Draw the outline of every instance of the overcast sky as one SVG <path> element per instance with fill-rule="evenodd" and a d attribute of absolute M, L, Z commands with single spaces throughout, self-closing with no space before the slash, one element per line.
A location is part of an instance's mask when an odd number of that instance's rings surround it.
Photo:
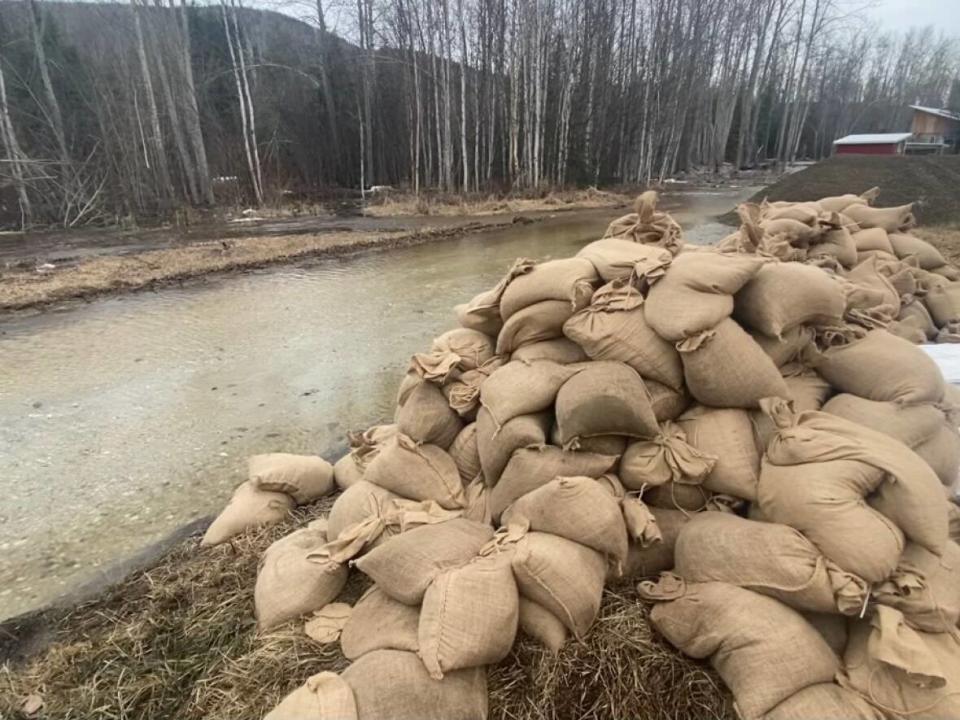
<path fill-rule="evenodd" d="M 881 25 L 884 29 L 906 29 L 912 26 L 921 26 L 932 25 L 938 30 L 942 29 L 945 33 L 960 35 L 960 0 L 876 0 L 876 4 L 870 13 Z"/>

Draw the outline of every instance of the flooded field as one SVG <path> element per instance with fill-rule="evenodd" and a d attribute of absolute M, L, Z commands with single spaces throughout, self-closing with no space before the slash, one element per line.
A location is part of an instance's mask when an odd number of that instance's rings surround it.
<path fill-rule="evenodd" d="M 451 307 L 494 283 L 518 255 L 539 259 L 567 256 L 599 235 L 616 212 L 588 211 L 402 250 L 367 253 L 294 267 L 286 266 L 214 280 L 194 286 L 65 305 L 61 310 L 0 320 L 0 517 L 0 619 L 46 603 L 80 584 L 96 582 L 106 568 L 140 551 L 186 523 L 217 511 L 244 475 L 246 455 L 264 451 L 310 452 L 334 457 L 346 449 L 345 432 L 390 417 L 405 359 L 454 323 Z M 730 230 L 711 221 L 751 192 L 747 190 L 675 195 L 665 202 L 695 241 L 713 241 Z"/>

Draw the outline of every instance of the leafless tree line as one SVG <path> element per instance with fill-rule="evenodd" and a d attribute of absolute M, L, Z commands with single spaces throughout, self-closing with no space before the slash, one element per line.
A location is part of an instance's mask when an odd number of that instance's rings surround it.
<path fill-rule="evenodd" d="M 260 204 L 337 188 L 390 184 L 455 192 L 613 183 L 652 183 L 691 169 L 715 170 L 828 155 L 833 138 L 851 131 L 900 130 L 909 122 L 908 104 L 960 103 L 960 56 L 956 39 L 937 35 L 930 29 L 882 35 L 842 0 L 277 0 L 279 13 L 243 8 L 238 0 L 187 6 L 186 0 L 134 0 L 122 5 L 25 1 L 0 3 L 0 196 L 6 224 L 74 224 L 151 216 L 168 217 L 182 207 L 241 201 Z"/>

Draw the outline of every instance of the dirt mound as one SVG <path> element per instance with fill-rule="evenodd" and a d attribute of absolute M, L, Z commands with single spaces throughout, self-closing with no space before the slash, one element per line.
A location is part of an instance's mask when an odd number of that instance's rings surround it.
<path fill-rule="evenodd" d="M 872 187 L 881 187 L 881 192 L 875 204 L 879 206 L 897 206 L 916 201 L 915 212 L 921 225 L 946 224 L 960 222 L 960 195 L 955 191 L 960 183 L 960 156 L 837 156 L 821 162 L 799 172 L 788 175 L 754 195 L 749 202 L 786 200 L 800 202 L 849 193 L 860 193 Z M 739 224 L 735 214 L 731 213 L 723 219 L 732 224 Z"/>

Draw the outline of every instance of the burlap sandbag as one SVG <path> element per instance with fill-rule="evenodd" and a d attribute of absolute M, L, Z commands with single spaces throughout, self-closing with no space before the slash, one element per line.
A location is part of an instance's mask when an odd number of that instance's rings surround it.
<path fill-rule="evenodd" d="M 486 720 L 488 712 L 486 668 L 478 667 L 450 672 L 441 680 L 432 679 L 418 656 L 414 653 L 395 650 L 379 650 L 363 655 L 340 675 L 353 689 L 359 719 L 365 720 Z"/>
<path fill-rule="evenodd" d="M 552 421 L 552 413 L 546 412 L 516 416 L 499 427 L 487 408 L 482 408 L 478 414 L 477 444 L 480 463 L 487 484 L 491 486 L 496 484 L 514 451 L 520 448 L 546 444 Z"/>
<path fill-rule="evenodd" d="M 358 465 L 352 453 L 348 453 L 334 463 L 333 468 L 333 473 L 336 486 L 341 491 L 345 490 L 363 479 L 363 475 L 365 468 Z"/>
<path fill-rule="evenodd" d="M 951 282 L 960 281 L 960 269 L 953 265 L 948 264 L 934 269 L 929 274 L 939 275 Z"/>
<path fill-rule="evenodd" d="M 582 476 L 596 478 L 611 470 L 617 462 L 618 457 L 580 451 L 567 451 L 551 445 L 541 447 L 523 448 L 515 451 L 495 486 L 490 490 L 489 503 L 491 515 L 495 521 L 508 506 L 523 495 L 536 489 L 558 477 L 571 477 Z"/>
<path fill-rule="evenodd" d="M 237 487 L 228 503 L 207 529 L 200 543 L 203 546 L 217 545 L 251 528 L 275 524 L 284 520 L 295 505 L 293 498 L 284 493 L 266 491 L 257 489 L 249 480 Z"/>
<path fill-rule="evenodd" d="M 334 465 L 334 479 L 339 489 L 344 490 L 361 480 L 367 466 L 377 454 L 381 446 L 398 432 L 395 424 L 373 426 L 362 432 L 348 432 L 347 435 L 351 451 Z"/>
<path fill-rule="evenodd" d="M 500 306 L 501 316 L 505 321 L 520 310 L 543 301 L 554 300 L 568 302 L 573 312 L 589 304 L 595 283 L 600 280 L 592 263 L 585 258 L 573 257 L 548 261 L 535 265 L 531 272 L 518 276 L 509 283 L 501 297 Z"/>
<path fill-rule="evenodd" d="M 493 538 L 493 530 L 490 526 L 464 519 L 455 519 L 446 522 L 414 528 L 395 537 L 352 563 L 377 583 L 381 590 L 396 600 L 411 605 L 418 605 L 431 582 L 438 575 L 446 570 L 464 565 L 477 555 L 481 547 Z"/>
<path fill-rule="evenodd" d="M 553 655 L 558 655 L 566 641 L 568 634 L 566 627 L 559 618 L 543 606 L 524 597 L 519 597 L 519 629 L 525 634 L 537 640 Z"/>
<path fill-rule="evenodd" d="M 943 396 L 944 379 L 937 365 L 926 353 L 914 345 L 879 328 L 868 332 L 864 337 L 844 345 L 829 348 L 813 359 L 814 367 L 831 385 L 839 391 L 878 401 L 893 401 L 904 404 L 936 402 Z"/>
<path fill-rule="evenodd" d="M 888 234 L 885 229 L 873 227 L 869 229 L 865 228 L 851 233 L 858 254 L 863 252 L 878 251 L 884 252 L 893 255 L 893 248 L 890 242 Z"/>
<path fill-rule="evenodd" d="M 950 322 L 960 319 L 960 283 L 943 283 L 929 289 L 923 300 L 934 322 L 938 328 L 946 325 Z"/>
<path fill-rule="evenodd" d="M 672 595 L 677 598 L 655 605 L 650 614 L 651 623 L 676 647 L 693 658 L 708 659 L 733 693 L 740 716 L 746 720 L 758 718 L 799 691 L 814 684 L 831 682 L 839 667 L 838 659 L 816 631 L 795 611 L 776 600 L 745 589 L 722 583 L 687 583 Z M 659 587 L 644 583 L 642 592 L 660 594 Z"/>
<path fill-rule="evenodd" d="M 699 484 L 684 484 L 672 481 L 667 484 L 650 488 L 643 493 L 643 500 L 651 507 L 673 509 L 695 513 L 706 509 L 713 497 L 712 493 Z"/>
<path fill-rule="evenodd" d="M 491 289 L 478 294 L 467 303 L 455 306 L 454 310 L 460 325 L 466 328 L 473 329 L 492 337 L 497 336 L 503 325 L 499 307 L 502 295 L 509 283 L 515 278 L 531 271 L 535 265 L 534 261 L 524 258 L 518 258 L 498 284 Z"/>
<path fill-rule="evenodd" d="M 895 608 L 903 613 L 905 621 L 912 628 L 928 632 L 953 632 L 960 617 L 960 546 L 953 542 L 948 542 L 945 546 L 943 556 L 939 557 L 915 543 L 908 543 L 898 564 L 891 576 L 873 590 L 873 596 L 876 602 Z"/>
<path fill-rule="evenodd" d="M 760 206 L 760 215 L 765 220 L 773 220 L 785 218 L 800 222 L 810 227 L 816 226 L 823 211 L 818 203 L 793 203 L 786 205 L 773 205 L 765 201 Z"/>
<path fill-rule="evenodd" d="M 857 614 L 863 606 L 870 589 L 865 581 L 841 569 L 820 554 L 816 547 L 798 531 L 786 525 L 748 520 L 729 513 L 707 512 L 697 514 L 681 531 L 675 550 L 675 572 L 689 582 L 722 582 L 747 588 L 780 600 L 796 610 Z"/>
<path fill-rule="evenodd" d="M 264 720 L 358 720 L 357 709 L 353 691 L 348 683 L 334 672 L 322 672 L 309 677 L 304 684 L 286 696 L 277 707 L 264 716 Z"/>
<path fill-rule="evenodd" d="M 929 339 L 935 338 L 937 334 L 937 327 L 932 318 L 924 303 L 921 299 L 914 297 L 903 298 L 898 319 L 900 323 L 906 324 L 919 330 L 923 333 L 924 338 Z"/>
<path fill-rule="evenodd" d="M 884 720 L 885 716 L 855 693 L 832 682 L 812 685 L 799 691 L 773 708 L 764 716 L 764 720 Z"/>
<path fill-rule="evenodd" d="M 607 564 L 602 554 L 570 540 L 546 533 L 529 532 L 518 541 L 512 563 L 515 576 L 521 595 L 541 605 L 555 615 L 579 640 L 584 637 L 598 614 L 600 605 Z"/>
<path fill-rule="evenodd" d="M 385 516 L 389 511 L 392 501 L 401 497 L 397 494 L 365 480 L 360 480 L 342 493 L 335 501 L 328 516 L 327 537 L 329 541 L 334 541 L 341 537 L 345 531 L 373 518 L 381 518 L 382 523 L 378 533 L 375 529 L 370 533 L 369 542 L 370 547 L 383 541 L 397 533 L 397 528 L 386 527 Z"/>
<path fill-rule="evenodd" d="M 705 454 L 716 457 L 716 462 L 703 481 L 703 486 L 714 492 L 728 494 L 751 501 L 755 500 L 760 467 L 760 455 L 754 441 L 750 418 L 746 411 L 735 409 L 716 409 L 697 404 L 678 418 L 677 422 L 686 434 L 688 443 Z"/>
<path fill-rule="evenodd" d="M 511 362 L 498 369 L 481 387 L 481 403 L 490 413 L 499 426 L 520 415 L 527 415 L 544 411 L 552 407 L 559 389 L 565 382 L 582 369 L 582 366 L 563 365 L 550 361 L 538 361 L 527 364 L 523 362 Z"/>
<path fill-rule="evenodd" d="M 794 409 L 798 412 L 821 409 L 832 390 L 828 383 L 813 370 L 795 366 L 789 369 L 800 373 L 786 375 L 787 367 L 781 369 L 785 374 L 784 380 Z M 750 416 L 753 426 L 758 449 L 762 452 L 766 449 L 768 442 L 776 430 L 774 423 L 762 410 L 751 410 Z"/>
<path fill-rule="evenodd" d="M 819 240 L 823 232 L 823 228 L 817 223 L 811 225 L 792 218 L 780 218 L 762 221 L 759 225 L 765 236 L 772 238 L 780 238 L 791 246 L 804 248 Z"/>
<path fill-rule="evenodd" d="M 866 205 L 873 202 L 879 193 L 879 188 L 872 188 L 860 195 L 847 194 L 822 198 L 816 202 L 825 212 L 836 212 L 841 213 L 848 207 L 855 204 L 862 204 Z"/>
<path fill-rule="evenodd" d="M 419 654 L 432 678 L 441 679 L 450 671 L 496 663 L 506 657 L 512 646 L 517 632 L 519 611 L 518 592 L 511 565 L 512 552 L 505 551 L 474 559 L 462 567 L 449 569 L 436 576 L 424 595 L 418 631 Z"/>
<path fill-rule="evenodd" d="M 564 324 L 575 311 L 568 301 L 554 300 L 545 300 L 522 309 L 510 316 L 497 337 L 496 354 L 503 355 L 510 354 L 524 345 L 562 337 Z"/>
<path fill-rule="evenodd" d="M 637 243 L 650 244 L 665 248 L 676 254 L 683 246 L 682 229 L 669 213 L 656 211 L 658 192 L 650 190 L 643 193 L 637 197 L 634 203 L 634 211 L 611 222 L 603 237 L 620 237 Z"/>
<path fill-rule="evenodd" d="M 642 305 L 643 297 L 634 286 L 624 281 L 614 281 L 597 290 L 589 306 L 572 316 L 564 325 L 564 335 L 581 345 L 592 360 L 608 360 L 626 363 L 644 377 L 652 379 L 678 389 L 683 384 L 683 371 L 680 359 L 673 345 L 659 337 L 647 323 Z"/>
<path fill-rule="evenodd" d="M 655 532 L 648 533 L 653 539 L 646 541 L 630 541 L 627 558 L 622 575 L 623 579 L 651 577 L 659 573 L 673 568 L 675 560 L 674 553 L 677 540 L 683 528 L 696 514 L 665 508 L 650 507 L 649 510 L 655 522 Z M 617 578 L 612 568 L 607 579 L 612 580 Z"/>
<path fill-rule="evenodd" d="M 412 389 L 401 406 L 396 411 L 396 421 L 399 432 L 420 443 L 428 443 L 444 449 L 448 448 L 462 428 L 463 423 L 456 411 L 451 408 L 447 399 L 438 386 L 431 382 L 422 381 Z"/>
<path fill-rule="evenodd" d="M 603 435 L 587 438 L 581 438 L 577 449 L 582 452 L 598 453 L 603 455 L 622 456 L 629 442 L 627 437 L 619 435 Z M 562 445 L 558 428 L 555 423 L 551 428 L 550 443 L 558 446 Z"/>
<path fill-rule="evenodd" d="M 708 331 L 694 338 L 689 338 L 678 345 L 683 363 L 687 387 L 694 398 L 704 405 L 721 408 L 757 408 L 759 400 L 766 397 L 789 397 L 788 390 L 779 371 L 770 358 L 760 347 L 734 320 L 727 318 Z"/>
<path fill-rule="evenodd" d="M 441 386 L 441 391 L 452 409 L 462 418 L 468 421 L 475 419 L 477 411 L 480 405 L 480 395 L 481 387 L 492 374 L 504 364 L 505 360 L 499 356 L 495 356 L 479 367 L 459 374 L 456 378 L 451 378 Z"/>
<path fill-rule="evenodd" d="M 914 324 L 897 321 L 892 321 L 886 325 L 885 329 L 894 336 L 899 337 L 914 344 L 922 344 L 927 342 L 927 337 L 923 330 L 917 328 Z M 935 339 L 934 342 L 941 342 Z"/>
<path fill-rule="evenodd" d="M 841 284 L 819 268 L 797 263 L 769 263 L 761 268 L 736 294 L 733 317 L 743 326 L 772 337 L 782 337 L 784 332 L 800 325 L 834 325 L 840 323 L 845 309 L 845 299 Z"/>
<path fill-rule="evenodd" d="M 524 345 L 518 348 L 510 355 L 510 359 L 528 364 L 538 360 L 546 360 L 561 364 L 579 363 L 589 359 L 583 348 L 567 338 L 563 337 Z"/>
<path fill-rule="evenodd" d="M 779 428 L 769 443 L 761 469 L 758 497 L 763 514 L 773 522 L 782 522 L 800 530 L 829 558 L 841 567 L 873 583 L 882 580 L 893 570 L 903 548 L 903 535 L 940 554 L 947 538 L 947 518 L 939 482 L 931 470 L 908 447 L 878 432 L 823 412 L 807 412 L 795 416 L 782 401 L 764 405 Z M 862 501 L 870 494 L 870 507 Z"/>
<path fill-rule="evenodd" d="M 935 434 L 943 422 L 943 413 L 931 404 L 905 405 L 892 402 L 884 402 L 866 399 L 849 393 L 842 393 L 831 398 L 822 408 L 823 412 L 829 413 L 880 432 L 893 438 L 912 448 L 923 443 Z"/>
<path fill-rule="evenodd" d="M 653 380 L 644 380 L 644 384 L 649 392 L 651 401 L 651 407 L 658 422 L 663 422 L 676 419 L 692 404 L 693 400 L 685 388 L 676 390 Z"/>
<path fill-rule="evenodd" d="M 937 430 L 932 436 L 915 447 L 913 451 L 925 461 L 938 477 L 943 485 L 947 487 L 954 487 L 958 479 L 958 468 L 960 468 L 960 433 L 955 425 L 947 421 L 942 421 Z"/>
<path fill-rule="evenodd" d="M 641 277 L 656 281 L 671 263 L 673 256 L 670 251 L 655 246 L 642 244 L 619 238 L 606 238 L 588 244 L 577 253 L 577 257 L 586 259 L 590 261 L 603 281 L 608 282 L 620 278 Z"/>
<path fill-rule="evenodd" d="M 343 654 L 347 659 L 354 660 L 369 652 L 386 649 L 418 652 L 418 629 L 420 614 L 420 609 L 395 600 L 374 585 L 364 594 L 356 604 L 340 635 L 340 643 Z"/>
<path fill-rule="evenodd" d="M 574 442 L 579 438 L 612 434 L 636 437 L 653 437 L 659 428 L 650 401 L 650 395 L 643 381 L 634 369 L 623 363 L 607 361 L 586 363 L 582 370 L 564 383 L 556 395 L 556 420 L 561 441 L 565 447 Z"/>
<path fill-rule="evenodd" d="M 550 533 L 581 544 L 607 556 L 617 564 L 624 562 L 627 552 L 628 538 L 619 502 L 592 477 L 559 477 L 519 498 L 502 514 L 501 524 L 507 526 L 518 524 L 535 531 Z"/>
<path fill-rule="evenodd" d="M 442 334 L 433 340 L 429 353 L 416 353 L 411 360 L 411 368 L 422 378 L 439 384 L 444 382 L 449 378 L 461 372 L 473 370 L 492 359 L 494 351 L 494 342 L 492 337 L 476 330 L 465 328 L 456 328 Z"/>
<path fill-rule="evenodd" d="M 407 436 L 400 434 L 386 443 L 377 456 L 369 465 L 364 476 L 366 480 L 401 496 L 415 500 L 433 500 L 446 509 L 465 508 L 466 502 L 458 469 L 452 457 L 443 449 L 433 445 L 417 443 Z"/>
<path fill-rule="evenodd" d="M 862 228 L 883 228 L 887 233 L 904 232 L 916 225 L 916 219 L 912 211 L 913 203 L 901 206 L 877 208 L 858 204 L 852 205 L 844 210 L 844 215 L 852 219 Z"/>
<path fill-rule="evenodd" d="M 774 338 L 758 333 L 749 333 L 755 341 L 771 359 L 778 368 L 800 359 L 805 349 L 814 339 L 813 329 L 800 326 L 784 332 L 782 338 Z"/>
<path fill-rule="evenodd" d="M 840 265 L 848 269 L 853 267 L 857 262 L 857 251 L 856 244 L 849 230 L 844 227 L 829 230 L 822 235 L 819 241 L 811 245 L 808 250 L 808 259 L 814 259 L 826 256 L 827 257 L 835 258 Z"/>
<path fill-rule="evenodd" d="M 913 630 L 907 626 L 901 612 L 879 604 L 870 619 L 853 624 L 844 658 L 844 667 L 838 681 L 893 718 L 922 718 L 926 720 L 956 720 L 960 715 L 960 642 L 955 633 L 925 633 Z"/>
<path fill-rule="evenodd" d="M 261 490 L 284 493 L 290 495 L 298 505 L 308 504 L 330 493 L 334 489 L 333 466 L 321 457 L 298 455 L 283 453 L 272 453 L 251 456 L 248 460 L 248 478 L 255 487 Z"/>
<path fill-rule="evenodd" d="M 348 574 L 347 565 L 333 560 L 322 551 L 327 540 L 325 532 L 307 527 L 296 531 L 272 544 L 263 555 L 257 577 L 254 592 L 254 606 L 259 628 L 263 630 L 269 630 L 287 621 L 320 609 L 335 599 L 345 585 Z"/>
<path fill-rule="evenodd" d="M 464 427 L 454 440 L 448 451 L 456 465 L 462 481 L 468 483 L 477 478 L 482 470 L 479 455 L 477 433 L 477 423 L 475 422 Z"/>

